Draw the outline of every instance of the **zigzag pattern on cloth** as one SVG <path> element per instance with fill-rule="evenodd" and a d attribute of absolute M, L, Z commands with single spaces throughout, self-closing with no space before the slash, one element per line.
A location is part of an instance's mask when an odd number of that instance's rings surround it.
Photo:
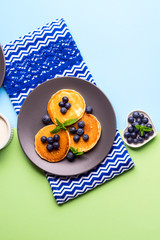
<path fill-rule="evenodd" d="M 95 84 L 94 80 L 75 43 L 63 18 L 61 18 L 34 31 L 8 44 L 3 47 L 6 60 L 6 74 L 4 84 L 4 86 L 8 93 L 14 108 L 17 113 L 18 114 L 23 103 L 27 96 L 40 84 L 52 78 L 64 76 L 70 76 L 82 78 Z M 61 204 L 80 195 L 113 178 L 132 168 L 134 164 L 128 153 L 128 152 L 117 130 L 114 143 L 107 157 L 95 168 L 86 173 L 77 176 L 67 177 L 54 176 L 50 174 L 46 173 L 46 175 L 52 189 L 55 198 L 58 204 Z"/>
<path fill-rule="evenodd" d="M 132 161 L 122 140 L 118 131 L 117 130 L 115 139 L 112 148 L 109 153 L 107 157 L 94 169 L 84 174 L 79 175 L 71 178 L 69 177 L 56 177 L 46 173 L 46 175 L 51 186 L 53 193 L 54 196 L 58 204 L 61 204 L 73 198 L 73 194 L 75 198 L 76 197 L 108 181 L 116 176 L 121 174 L 134 166 L 134 162 Z"/>

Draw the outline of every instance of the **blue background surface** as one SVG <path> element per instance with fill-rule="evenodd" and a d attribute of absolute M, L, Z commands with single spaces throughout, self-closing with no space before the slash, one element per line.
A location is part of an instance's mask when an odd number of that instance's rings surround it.
<path fill-rule="evenodd" d="M 151 117 L 157 129 L 160 130 L 160 116 L 159 111 L 160 93 L 159 95 L 160 84 L 159 80 L 160 76 L 160 29 L 159 25 L 160 21 L 160 16 L 159 12 L 160 6 L 160 1 L 149 1 L 145 0 L 137 1 L 118 0 L 108 1 L 86 1 L 82 0 L 78 2 L 72 0 L 64 1 L 53 1 L 49 0 L 43 1 L 33 1 L 29 0 L 23 3 L 19 0 L 15 1 L 1 1 L 0 28 L 0 43 L 3 45 L 41 26 L 58 18 L 64 18 L 69 28 L 71 33 L 79 48 L 85 61 L 98 85 L 109 98 L 114 107 L 117 119 L 117 125 L 119 129 L 124 129 L 126 122 L 126 117 L 131 110 L 140 109 L 146 111 Z M 0 112 L 6 115 L 16 128 L 17 117 L 12 107 L 4 88 L 0 88 Z"/>

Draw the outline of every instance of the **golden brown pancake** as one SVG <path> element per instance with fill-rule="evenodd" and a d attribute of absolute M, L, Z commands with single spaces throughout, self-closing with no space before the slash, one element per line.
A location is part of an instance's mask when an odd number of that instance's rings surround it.
<path fill-rule="evenodd" d="M 54 129 L 57 126 L 55 125 L 49 125 L 39 130 L 35 137 L 35 149 L 37 153 L 38 153 L 40 157 L 50 162 L 57 162 L 65 158 L 69 150 L 70 142 L 68 131 L 61 130 L 57 133 L 60 137 L 59 144 L 60 142 L 60 146 L 58 150 L 53 150 L 50 152 L 46 149 L 47 143 L 42 143 L 41 141 L 41 137 L 44 136 L 48 137 L 52 137 L 56 134 L 51 134 L 50 131 Z"/>
<path fill-rule="evenodd" d="M 75 118 L 80 119 L 83 115 L 85 111 L 85 102 L 82 96 L 77 92 L 73 90 L 67 89 L 62 89 L 54 94 L 49 101 L 47 108 L 48 113 L 52 121 L 56 124 L 56 122 L 55 118 L 57 118 L 60 122 L 64 123 L 63 122 L 69 119 Z M 59 102 L 63 100 L 61 99 L 65 96 L 66 96 L 69 98 L 69 102 L 71 105 L 71 106 L 64 115 L 60 111 L 60 109 Z"/>
<path fill-rule="evenodd" d="M 73 140 L 74 135 L 76 135 L 77 134 L 73 134 L 69 133 L 70 137 L 70 146 L 74 147 L 76 149 L 77 147 L 79 152 L 80 151 L 86 152 L 92 149 L 96 144 L 100 137 L 101 133 L 101 127 L 100 123 L 97 119 L 96 117 L 91 114 L 89 114 L 85 113 L 81 119 L 73 125 L 72 126 L 76 127 L 77 130 L 78 128 L 78 122 L 80 121 L 84 121 L 85 123 L 84 130 L 84 134 L 87 134 L 89 137 L 88 141 L 84 141 L 82 135 L 77 143 Z"/>

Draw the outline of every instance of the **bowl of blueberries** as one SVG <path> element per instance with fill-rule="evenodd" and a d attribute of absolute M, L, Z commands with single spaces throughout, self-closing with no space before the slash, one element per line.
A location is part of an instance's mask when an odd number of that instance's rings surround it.
<path fill-rule="evenodd" d="M 153 123 L 149 115 L 145 112 L 140 110 L 135 110 L 137 111 L 133 111 L 127 115 L 127 127 L 124 129 L 123 134 L 123 141 L 129 146 L 135 148 L 143 146 L 145 144 L 154 138 L 157 134 L 157 132 Z"/>

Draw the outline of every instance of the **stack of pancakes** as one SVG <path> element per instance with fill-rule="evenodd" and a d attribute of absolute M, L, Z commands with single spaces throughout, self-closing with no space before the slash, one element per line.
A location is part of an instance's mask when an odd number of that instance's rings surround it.
<path fill-rule="evenodd" d="M 77 92 L 73 90 L 67 89 L 62 89 L 54 94 L 50 99 L 48 103 L 47 110 L 49 115 L 51 119 L 54 124 L 49 125 L 39 130 L 35 137 L 35 148 L 40 157 L 50 162 L 56 162 L 60 161 L 65 158 L 71 145 L 74 149 L 78 148 L 78 151 L 86 152 L 90 150 L 95 146 L 99 139 L 101 134 L 101 127 L 100 123 L 95 116 L 92 115 L 85 112 L 86 105 L 84 100 L 82 96 Z M 55 135 L 50 132 L 52 130 L 56 127 L 56 118 L 62 123 L 67 120 L 75 118 L 79 120 L 73 125 L 77 130 L 79 121 L 84 121 L 85 123 L 84 129 L 84 133 L 88 135 L 89 137 L 88 141 L 84 141 L 82 136 L 78 142 L 74 142 L 73 138 L 76 134 L 71 134 L 69 131 L 69 126 L 67 131 L 61 130 L 57 133 L 60 137 L 60 146 L 58 150 L 54 150 L 49 152 L 46 147 L 47 143 L 41 143 L 41 136 L 52 137 Z M 71 104 L 71 106 L 66 113 L 67 114 L 62 114 L 60 111 L 59 103 L 65 95 L 68 97 Z"/>

